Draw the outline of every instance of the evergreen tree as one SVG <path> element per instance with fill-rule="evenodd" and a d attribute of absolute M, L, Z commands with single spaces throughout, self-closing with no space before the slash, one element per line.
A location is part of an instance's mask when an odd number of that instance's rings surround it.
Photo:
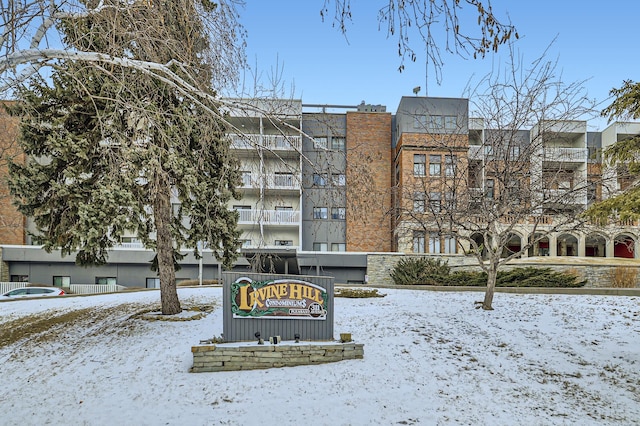
<path fill-rule="evenodd" d="M 625 165 L 619 171 L 625 170 L 632 183 L 625 191 L 618 195 L 595 204 L 587 210 L 586 215 L 592 219 L 599 221 L 603 221 L 613 214 L 617 215 L 621 220 L 634 219 L 640 219 L 640 159 L 640 134 L 617 142 L 604 151 L 604 160 L 611 165 Z M 616 98 L 602 113 L 603 116 L 608 116 L 610 121 L 617 119 L 640 119 L 640 83 L 626 80 L 621 88 L 611 90 L 610 94 Z"/>
<path fill-rule="evenodd" d="M 163 314 L 175 314 L 181 310 L 176 290 L 175 269 L 182 248 L 194 249 L 199 257 L 198 242 L 206 243 L 227 266 L 235 259 L 238 246 L 237 213 L 227 210 L 227 201 L 240 195 L 235 189 L 240 180 L 237 161 L 232 155 L 221 116 L 211 113 L 215 105 L 191 102 L 172 85 L 134 69 L 112 65 L 108 68 L 90 67 L 80 61 L 64 60 L 53 70 L 50 83 L 39 77 L 19 93 L 21 101 L 11 112 L 22 117 L 21 142 L 23 150 L 32 160 L 23 165 L 12 163 L 10 188 L 21 212 L 34 220 L 46 250 L 60 249 L 64 256 L 77 251 L 76 264 L 105 264 L 109 250 L 126 231 L 135 232 L 146 247 L 155 250 L 160 282 Z M 188 68 L 193 83 L 211 95 L 211 67 L 206 60 L 207 41 L 199 24 L 197 5 L 190 0 L 173 2 L 155 2 L 121 10 L 106 8 L 103 13 L 69 21 L 65 28 L 65 42 L 78 48 L 167 63 L 178 58 L 175 73 Z M 148 37 L 143 40 L 137 36 L 145 31 Z"/>

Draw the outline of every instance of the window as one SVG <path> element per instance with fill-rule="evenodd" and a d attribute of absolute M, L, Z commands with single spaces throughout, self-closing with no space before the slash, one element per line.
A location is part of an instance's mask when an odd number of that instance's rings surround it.
<path fill-rule="evenodd" d="M 444 119 L 444 125 L 445 129 L 450 130 L 455 130 L 457 127 L 457 117 L 455 116 L 445 116 Z"/>
<path fill-rule="evenodd" d="M 275 206 L 275 210 L 278 211 L 293 211 L 293 207 L 289 206 Z"/>
<path fill-rule="evenodd" d="M 431 212 L 436 213 L 440 212 L 441 206 L 441 193 L 439 192 L 430 192 L 429 195 L 429 203 Z"/>
<path fill-rule="evenodd" d="M 445 208 L 449 210 L 450 211 L 454 211 L 456 208 L 456 201 L 455 196 L 453 192 L 445 192 Z"/>
<path fill-rule="evenodd" d="M 328 145 L 328 138 L 326 137 L 315 137 L 313 138 L 314 144 L 314 148 L 319 149 L 327 149 Z"/>
<path fill-rule="evenodd" d="M 314 242 L 313 245 L 313 251 L 328 251 L 328 244 L 323 242 L 324 243 Z"/>
<path fill-rule="evenodd" d="M 441 252 L 440 239 L 440 235 L 436 232 L 430 232 L 429 235 L 429 253 L 439 253 Z"/>
<path fill-rule="evenodd" d="M 450 235 L 448 235 L 444 237 L 444 253 L 447 254 L 456 254 L 457 250 L 457 241 L 455 237 Z"/>
<path fill-rule="evenodd" d="M 434 115 L 429 117 L 430 128 L 434 130 L 440 130 L 444 129 L 444 117 L 442 116 L 438 116 Z"/>
<path fill-rule="evenodd" d="M 160 279 L 158 278 L 152 277 L 150 278 L 146 278 L 145 281 L 145 287 L 148 288 L 159 288 L 160 286 Z"/>
<path fill-rule="evenodd" d="M 426 168 L 426 155 L 424 154 L 414 154 L 414 176 L 425 176 Z"/>
<path fill-rule="evenodd" d="M 494 186 L 495 184 L 494 179 L 487 179 L 486 182 L 486 197 L 490 199 L 494 199 L 495 194 L 494 193 Z"/>
<path fill-rule="evenodd" d="M 70 277 L 68 276 L 53 276 L 53 286 L 58 287 L 69 287 L 70 285 Z"/>
<path fill-rule="evenodd" d="M 425 116 L 415 116 L 414 124 L 414 128 L 417 129 L 425 129 L 427 125 L 427 117 Z"/>
<path fill-rule="evenodd" d="M 331 212 L 331 218 L 337 220 L 345 220 L 346 218 L 346 208 L 344 207 L 332 207 Z"/>
<path fill-rule="evenodd" d="M 587 201 L 588 205 L 590 205 L 597 201 L 597 186 L 596 182 L 592 182 L 594 181 L 588 183 L 587 192 Z"/>
<path fill-rule="evenodd" d="M 455 155 L 445 155 L 445 174 L 448 178 L 449 177 L 455 176 L 456 163 L 457 159 Z"/>
<path fill-rule="evenodd" d="M 338 252 L 345 252 L 346 250 L 346 243 L 332 243 L 331 246 L 331 251 Z"/>
<path fill-rule="evenodd" d="M 251 206 L 247 205 L 234 205 L 233 208 L 235 210 L 250 210 L 251 208 Z"/>
<path fill-rule="evenodd" d="M 425 253 L 425 235 L 424 231 L 414 231 L 413 234 L 413 252 L 416 253 Z"/>
<path fill-rule="evenodd" d="M 28 275 L 11 275 L 10 277 L 10 281 L 13 282 L 28 282 L 29 280 L 29 279 Z"/>
<path fill-rule="evenodd" d="M 345 137 L 341 137 L 333 136 L 331 140 L 331 148 L 334 150 L 345 150 L 346 142 L 345 144 L 346 140 Z"/>
<path fill-rule="evenodd" d="M 430 155 L 429 158 L 429 172 L 430 176 L 441 176 L 441 156 L 439 155 Z"/>
<path fill-rule="evenodd" d="M 241 245 L 242 248 L 246 248 L 251 247 L 251 239 L 242 239 L 238 241 L 240 241 Z"/>
<path fill-rule="evenodd" d="M 122 236 L 121 238 L 120 236 L 120 242 L 123 243 L 133 243 L 138 242 L 138 239 L 134 237 L 126 237 Z"/>
<path fill-rule="evenodd" d="M 326 174 L 313 174 L 313 185 L 318 186 L 324 186 L 326 185 L 326 181 L 327 179 Z"/>
<path fill-rule="evenodd" d="M 280 187 L 292 187 L 293 185 L 293 174 L 289 173 L 276 172 L 274 178 L 274 180 L 275 186 Z"/>
<path fill-rule="evenodd" d="M 571 190 L 572 184 L 572 182 L 568 180 L 562 180 L 558 182 L 558 189 L 561 190 Z"/>
<path fill-rule="evenodd" d="M 249 171 L 241 171 L 242 185 L 244 187 L 249 187 L 252 185 L 251 182 L 251 172 Z"/>
<path fill-rule="evenodd" d="M 346 184 L 346 178 L 345 174 L 332 174 L 332 182 L 334 186 L 345 186 Z"/>
<path fill-rule="evenodd" d="M 514 146 L 511 146 L 510 151 L 510 159 L 513 160 L 519 159 L 520 155 L 520 146 L 516 146 L 518 145 Z"/>
<path fill-rule="evenodd" d="M 425 209 L 425 196 L 424 192 L 414 192 L 413 197 L 413 211 L 417 213 L 424 213 Z"/>
<path fill-rule="evenodd" d="M 276 246 L 293 246 L 293 241 L 291 240 L 275 240 L 274 242 Z"/>
<path fill-rule="evenodd" d="M 95 277 L 95 284 L 102 285 L 116 285 L 117 281 L 116 277 Z"/>
<path fill-rule="evenodd" d="M 327 219 L 328 217 L 328 211 L 327 207 L 314 207 L 313 210 L 313 218 L 316 219 Z"/>

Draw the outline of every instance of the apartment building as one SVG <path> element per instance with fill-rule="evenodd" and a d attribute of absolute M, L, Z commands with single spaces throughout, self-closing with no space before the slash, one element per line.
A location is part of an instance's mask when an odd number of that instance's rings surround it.
<path fill-rule="evenodd" d="M 481 209 L 487 201 L 525 188 L 529 216 L 516 219 L 507 247 L 516 252 L 537 233 L 547 233 L 561 215 L 571 215 L 594 202 L 614 195 L 631 183 L 623 167 L 603 165 L 600 152 L 613 143 L 640 132 L 640 123 L 613 123 L 601 132 L 589 132 L 585 121 L 541 122 L 525 129 L 493 129 L 484 117 L 470 117 L 468 99 L 430 97 L 402 97 L 394 115 L 380 105 L 307 105 L 300 100 L 234 101 L 236 106 L 228 111 L 231 126 L 228 134 L 241 165 L 243 198 L 231 202 L 228 208 L 238 210 L 242 245 L 234 270 L 260 269 L 282 273 L 336 276 L 336 282 L 365 282 L 368 253 L 389 252 L 464 255 L 472 248 L 453 233 L 442 232 L 437 222 L 462 203 Z M 108 265 L 97 268 L 76 268 L 73 259 L 42 251 L 26 232 L 27 227 L 15 228 L 13 237 L 2 236 L 3 279 L 25 280 L 46 284 L 65 282 L 80 283 L 115 282 L 128 286 L 157 287 L 157 279 L 148 267 L 153 254 L 142 248 L 133 235 L 123 236 L 121 245 L 113 249 Z M 550 233 L 539 240 L 524 256 L 588 256 L 637 258 L 638 231 L 635 222 L 618 223 Z M 206 254 L 202 263 L 188 254 L 176 279 L 217 279 L 222 267 L 214 257 Z M 512 164 L 516 166 L 508 177 L 498 176 L 496 164 Z M 4 117 L 0 125 L 16 127 Z M 430 222 L 423 217 L 426 211 L 432 212 Z M 507 146 L 495 142 L 509 138 Z"/>

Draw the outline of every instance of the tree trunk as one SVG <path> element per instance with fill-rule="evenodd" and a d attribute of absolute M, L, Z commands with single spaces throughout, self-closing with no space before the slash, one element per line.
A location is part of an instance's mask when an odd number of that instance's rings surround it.
<path fill-rule="evenodd" d="M 491 260 L 490 263 L 490 267 L 487 274 L 487 285 L 484 300 L 482 304 L 482 309 L 487 310 L 493 310 L 492 305 L 497 276 L 498 263 Z"/>
<path fill-rule="evenodd" d="M 170 201 L 171 187 L 166 181 L 166 176 L 159 179 L 161 182 L 157 187 L 158 192 L 156 195 L 154 209 L 154 217 L 157 235 L 157 242 L 156 251 L 160 281 L 161 305 L 163 315 L 172 315 L 180 313 L 182 309 L 178 298 L 176 286 L 173 242 L 170 231 L 172 210 Z"/>

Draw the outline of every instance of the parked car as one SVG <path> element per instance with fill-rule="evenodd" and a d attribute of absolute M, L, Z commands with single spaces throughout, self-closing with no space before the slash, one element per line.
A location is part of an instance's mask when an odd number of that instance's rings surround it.
<path fill-rule="evenodd" d="M 56 296 L 60 296 L 65 295 L 65 291 L 60 288 L 54 287 L 24 287 L 22 288 L 14 289 L 9 291 L 2 294 L 2 298 L 22 298 L 37 297 Z"/>

